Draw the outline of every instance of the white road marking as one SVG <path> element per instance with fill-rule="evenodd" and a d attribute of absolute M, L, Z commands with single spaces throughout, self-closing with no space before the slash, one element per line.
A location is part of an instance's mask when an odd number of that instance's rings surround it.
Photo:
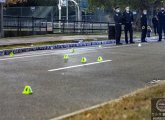
<path fill-rule="evenodd" d="M 30 54 L 30 53 L 22 55 L 17 55 L 13 57 L 4 56 L 4 58 L 0 59 L 0 61 L 12 60 L 17 59 L 21 59 L 33 57 L 39 57 L 52 55 L 63 54 L 64 54 L 68 51 L 66 50 L 61 53 L 57 53 L 56 51 L 49 51 L 45 52 L 41 53 L 43 52 L 39 53 L 34 53 Z M 69 55 L 73 56 L 79 54 L 85 54 L 83 53 L 72 53 L 68 52 L 68 56 Z M 87 50 L 88 54 L 90 52 L 88 51 L 93 51 L 97 49 L 91 49 L 85 48 L 83 49 Z M 82 51 L 81 49 L 80 51 Z"/>
<path fill-rule="evenodd" d="M 0 59 L 0 61 L 5 61 L 10 60 L 21 59 L 35 57 L 39 57 L 53 55 L 57 55 L 67 53 L 65 51 L 61 53 L 56 53 L 52 51 L 50 54 L 49 50 L 46 54 L 46 52 L 43 54 L 38 53 L 30 55 L 25 56 L 27 55 L 25 54 L 26 55 L 22 55 L 18 56 L 20 55 L 12 57 L 8 57 L 4 56 L 4 57 Z M 138 44 L 130 44 L 128 45 L 117 46 L 103 47 L 101 48 L 97 47 L 93 47 L 93 49 L 88 49 L 87 47 L 85 48 L 86 47 L 82 48 L 78 48 L 77 50 L 82 49 L 84 49 L 88 52 L 82 53 L 68 53 L 68 55 L 72 55 L 73 57 L 73 55 L 84 54 L 93 52 L 97 52 L 95 50 L 109 49 L 114 48 L 118 48 L 131 46 L 135 46 Z M 150 43 L 146 43 L 144 44 L 148 44 Z M 92 48 L 91 46 L 90 48 Z"/>
<path fill-rule="evenodd" d="M 16 59 L 20 59 L 33 57 L 46 56 L 50 55 L 54 55 L 56 53 L 53 53 L 49 54 L 44 54 L 34 55 L 30 56 L 29 54 L 29 56 L 25 56 L 13 57 L 0 59 L 0 61 L 12 60 Z"/>
<path fill-rule="evenodd" d="M 111 60 L 104 60 L 106 61 L 99 62 L 95 62 L 91 63 L 83 64 L 72 66 L 60 68 L 48 70 L 49 72 L 58 71 L 69 69 L 74 68 L 86 66 L 98 64 L 109 62 L 113 61 Z"/>
<path fill-rule="evenodd" d="M 22 59 L 26 58 L 39 57 L 45 56 L 56 55 L 60 55 L 65 54 L 65 52 L 63 53 L 57 53 L 53 52 L 51 53 L 47 54 L 49 53 L 45 54 L 41 54 L 31 55 L 24 56 L 26 55 L 20 56 L 15 57 L 17 56 L 14 57 L 9 57 L 0 59 L 0 61 L 5 61 L 9 60 Z M 71 53 L 66 54 L 70 56 L 75 56 L 76 55 L 89 53 L 96 52 L 94 50 L 92 51 L 88 52 L 90 51 L 82 53 L 73 53 L 75 54 Z"/>

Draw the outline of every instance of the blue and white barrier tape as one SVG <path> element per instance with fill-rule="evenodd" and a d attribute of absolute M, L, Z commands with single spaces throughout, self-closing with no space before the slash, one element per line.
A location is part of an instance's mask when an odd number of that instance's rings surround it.
<path fill-rule="evenodd" d="M 87 42 L 71 43 L 59 44 L 53 45 L 39 46 L 35 47 L 23 48 L 18 48 L 6 50 L 1 50 L 0 52 L 0 56 L 8 55 L 12 52 L 15 54 L 26 52 L 34 51 L 43 50 L 50 50 L 57 49 L 68 48 L 77 47 L 90 46 L 101 45 L 105 44 L 103 45 L 108 44 L 113 44 L 116 42 L 113 40 L 106 40 L 102 41 L 95 41 Z"/>
<path fill-rule="evenodd" d="M 98 41 L 84 42 L 74 43 L 70 43 L 58 44 L 54 45 L 40 46 L 35 47 L 23 48 L 19 48 L 7 50 L 1 50 L 0 52 L 0 56 L 8 55 L 12 52 L 15 54 L 26 52 L 34 51 L 43 50 L 50 50 L 57 49 L 68 48 L 77 47 L 90 46 L 101 45 L 110 44 L 114 44 L 117 42 L 114 40 L 104 40 L 102 41 Z M 158 39 L 157 38 L 151 37 L 151 41 L 149 42 L 155 42 L 153 41 Z M 139 39 L 135 39 L 136 42 L 141 40 Z M 125 43 L 125 41 L 123 40 L 120 41 L 123 43 Z"/>

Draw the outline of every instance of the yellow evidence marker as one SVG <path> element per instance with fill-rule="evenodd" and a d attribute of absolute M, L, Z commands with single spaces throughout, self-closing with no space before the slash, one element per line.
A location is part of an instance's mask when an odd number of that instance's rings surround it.
<path fill-rule="evenodd" d="M 103 59 L 100 55 L 97 60 L 98 62 L 102 62 L 103 60 Z"/>
<path fill-rule="evenodd" d="M 23 91 L 22 94 L 27 95 L 31 95 L 33 92 L 31 87 L 27 85 L 28 86 L 25 86 Z"/>
<path fill-rule="evenodd" d="M 82 63 L 86 63 L 87 61 L 88 60 L 84 57 L 82 57 L 81 62 Z"/>
<path fill-rule="evenodd" d="M 14 53 L 12 52 L 10 52 L 9 56 L 12 57 L 14 56 Z"/>

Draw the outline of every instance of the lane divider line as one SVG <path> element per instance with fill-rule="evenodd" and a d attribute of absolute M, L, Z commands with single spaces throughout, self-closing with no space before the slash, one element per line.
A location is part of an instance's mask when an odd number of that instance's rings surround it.
<path fill-rule="evenodd" d="M 51 69 L 47 71 L 50 72 L 51 72 L 64 70 L 68 69 L 81 67 L 86 66 L 98 64 L 109 62 L 112 62 L 112 60 L 107 60 L 100 62 L 96 62 L 84 64 L 77 65 L 66 67 L 59 68 L 55 69 Z"/>

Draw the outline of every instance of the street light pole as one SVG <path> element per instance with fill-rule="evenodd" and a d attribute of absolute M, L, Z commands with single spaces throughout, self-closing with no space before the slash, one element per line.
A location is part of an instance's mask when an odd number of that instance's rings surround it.
<path fill-rule="evenodd" d="M 69 0 L 66 0 L 66 19 L 68 24 L 68 20 L 69 8 L 69 2 L 68 4 Z"/>
<path fill-rule="evenodd" d="M 81 15 L 80 8 L 79 4 L 74 0 L 69 0 L 74 3 L 77 8 L 78 18 L 78 22 L 79 20 L 78 25 L 79 30 L 81 26 L 80 24 L 82 23 L 80 23 L 81 19 Z"/>
<path fill-rule="evenodd" d="M 66 0 L 66 5 L 65 3 L 66 9 L 66 14 L 67 26 L 68 28 L 68 15 L 69 3 L 68 2 L 70 1 L 74 3 L 78 10 L 77 9 L 78 13 L 78 21 L 81 21 L 81 14 L 79 4 L 74 0 Z M 59 33 L 61 30 L 61 10 L 62 8 L 60 7 L 64 6 L 63 2 L 65 2 L 63 0 L 59 0 L 58 8 L 59 10 Z M 80 26 L 80 25 L 81 24 L 77 25 Z"/>
<path fill-rule="evenodd" d="M 4 37 L 3 22 L 3 3 L 0 3 L 0 13 L 1 13 L 0 18 L 1 22 L 0 20 L 0 36 L 1 38 Z"/>
<path fill-rule="evenodd" d="M 59 7 L 59 32 L 61 32 L 61 0 L 59 0 L 58 9 Z"/>
<path fill-rule="evenodd" d="M 81 7 L 77 6 L 78 12 L 78 21 L 81 21 L 81 13 L 80 8 Z"/>
<path fill-rule="evenodd" d="M 68 4 L 69 0 L 66 0 L 66 15 L 67 27 L 68 29 L 68 23 L 69 17 L 68 19 L 69 13 L 69 2 Z"/>
<path fill-rule="evenodd" d="M 74 3 L 77 8 L 78 14 L 78 21 L 81 21 L 81 16 L 80 7 L 78 3 L 74 0 L 69 0 Z"/>

